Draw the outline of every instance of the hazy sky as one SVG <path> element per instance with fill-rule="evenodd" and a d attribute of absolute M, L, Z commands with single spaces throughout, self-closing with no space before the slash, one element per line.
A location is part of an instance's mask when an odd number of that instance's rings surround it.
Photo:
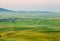
<path fill-rule="evenodd" d="M 49 11 L 60 11 L 60 0 L 0 0 L 0 8 L 6 8 L 14 10 L 39 10 L 42 11 L 40 10 L 46 11 L 44 10 Z"/>

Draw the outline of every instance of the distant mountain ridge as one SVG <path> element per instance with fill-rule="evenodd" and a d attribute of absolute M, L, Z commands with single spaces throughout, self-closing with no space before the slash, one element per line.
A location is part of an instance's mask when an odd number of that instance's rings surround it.
<path fill-rule="evenodd" d="M 0 8 L 0 12 L 14 12 L 25 13 L 51 13 L 53 12 L 45 11 L 13 11 L 8 9 Z"/>
<path fill-rule="evenodd" d="M 4 9 L 5 8 L 0 8 L 0 12 L 14 12 L 12 10 Z"/>

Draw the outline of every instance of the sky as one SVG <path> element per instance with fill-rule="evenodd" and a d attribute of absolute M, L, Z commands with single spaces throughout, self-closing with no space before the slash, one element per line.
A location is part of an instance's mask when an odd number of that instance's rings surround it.
<path fill-rule="evenodd" d="M 5 8 L 9 9 L 14 10 L 27 11 L 51 11 L 60 12 L 60 0 L 0 0 L 0 8 Z"/>

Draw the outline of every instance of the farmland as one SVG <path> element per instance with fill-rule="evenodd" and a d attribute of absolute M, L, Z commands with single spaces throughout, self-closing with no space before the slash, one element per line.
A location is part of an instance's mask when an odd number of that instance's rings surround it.
<path fill-rule="evenodd" d="M 43 17 L 43 16 L 39 16 L 35 14 L 34 16 L 33 15 L 30 15 L 28 16 L 28 15 L 24 15 L 24 14 L 18 14 L 17 15 L 14 13 L 13 15 L 12 13 L 10 14 L 10 13 L 6 13 L 5 16 L 4 13 L 0 14 L 1 16 L 0 16 L 1 18 L 0 18 L 0 41 L 60 41 L 60 19 L 59 19 L 60 17 L 59 16 L 52 16 L 50 17 L 50 16 L 45 16 Z M 24 15 L 23 17 L 22 15 Z M 11 14 L 12 14 L 12 15 Z M 3 15 L 4 15 L 4 16 Z M 9 16 L 8 16 L 9 15 Z"/>

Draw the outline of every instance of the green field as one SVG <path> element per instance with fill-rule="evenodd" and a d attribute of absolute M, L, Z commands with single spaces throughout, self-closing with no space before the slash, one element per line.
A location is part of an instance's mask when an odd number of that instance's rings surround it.
<path fill-rule="evenodd" d="M 12 16 L 8 14 L 7 16 L 7 13 L 4 17 L 3 15 L 5 14 L 3 13 L 4 14 L 0 14 L 1 15 L 3 16 L 0 16 L 1 17 L 0 20 L 0 41 L 60 41 L 60 19 L 57 18 L 60 18 L 60 17 L 56 17 L 54 16 L 50 17 L 44 16 L 45 17 L 41 16 L 43 17 L 38 16 L 34 15 L 36 16 L 30 16 L 32 15 L 28 16 L 29 15 L 25 16 L 27 15 L 22 16 L 20 15 L 21 14 L 15 15 L 12 14 Z M 21 16 L 19 16 L 17 15 L 19 15 Z M 9 16 L 8 17 L 8 15 L 9 15 Z M 56 19 L 55 20 L 55 18 L 56 18 Z"/>

